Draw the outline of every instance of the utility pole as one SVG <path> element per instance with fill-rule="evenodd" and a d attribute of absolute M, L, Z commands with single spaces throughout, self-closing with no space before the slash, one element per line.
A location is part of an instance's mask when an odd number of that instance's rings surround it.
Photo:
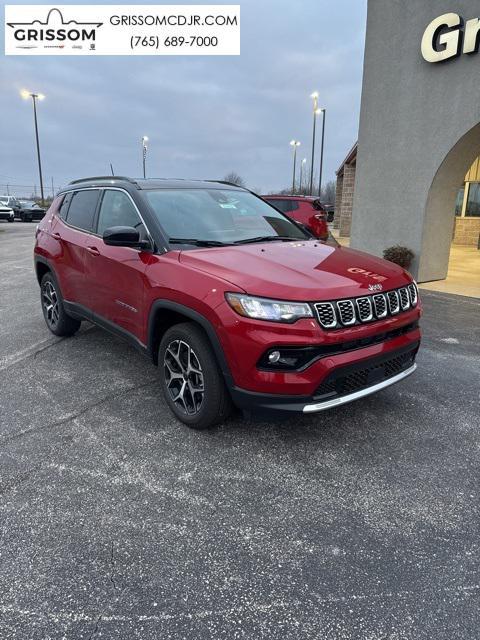
<path fill-rule="evenodd" d="M 321 109 L 323 115 L 322 120 L 322 125 L 321 148 L 320 164 L 319 175 L 319 197 L 321 200 L 322 180 L 323 163 L 324 149 L 325 125 L 326 113 L 326 107 Z"/>

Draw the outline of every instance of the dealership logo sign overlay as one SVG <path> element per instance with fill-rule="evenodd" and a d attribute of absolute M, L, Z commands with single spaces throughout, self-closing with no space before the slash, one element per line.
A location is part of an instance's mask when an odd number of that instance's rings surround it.
<path fill-rule="evenodd" d="M 5 5 L 5 55 L 240 55 L 240 5 Z"/>

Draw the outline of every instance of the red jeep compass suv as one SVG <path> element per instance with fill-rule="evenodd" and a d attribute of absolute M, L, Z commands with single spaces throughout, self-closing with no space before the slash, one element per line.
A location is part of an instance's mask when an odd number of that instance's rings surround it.
<path fill-rule="evenodd" d="M 323 241 L 328 240 L 329 234 L 327 219 L 327 212 L 318 198 L 309 196 L 268 195 L 261 197 L 267 202 L 287 215 L 303 225 L 316 237 Z"/>
<path fill-rule="evenodd" d="M 420 343 L 418 290 L 410 275 L 396 265 L 357 251 L 329 246 L 309 237 L 299 225 L 246 189 L 214 181 L 149 180 L 110 177 L 75 180 L 59 193 L 36 230 L 35 269 L 41 291 L 41 304 L 47 326 L 55 335 L 72 335 L 86 319 L 124 337 L 149 356 L 159 368 L 161 385 L 167 402 L 176 417 L 193 428 L 205 428 L 226 418 L 232 404 L 246 410 L 258 408 L 312 413 L 340 405 L 379 390 L 406 377 L 415 370 L 415 357 Z"/>

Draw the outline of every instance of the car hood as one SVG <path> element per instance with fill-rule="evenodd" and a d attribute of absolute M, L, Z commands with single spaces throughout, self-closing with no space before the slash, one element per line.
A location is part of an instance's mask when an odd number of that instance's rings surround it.
<path fill-rule="evenodd" d="M 342 247 L 333 247 L 313 241 L 275 242 L 182 251 L 179 258 L 183 264 L 230 282 L 250 294 L 278 299 L 310 301 L 345 298 L 371 293 L 371 284 L 386 290 L 408 284 L 412 279 L 405 270 L 395 264 L 362 252 Z"/>

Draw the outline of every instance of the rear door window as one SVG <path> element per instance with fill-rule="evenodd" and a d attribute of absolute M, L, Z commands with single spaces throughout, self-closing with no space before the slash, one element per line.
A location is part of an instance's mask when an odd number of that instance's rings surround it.
<path fill-rule="evenodd" d="M 75 192 L 72 196 L 66 219 L 67 223 L 79 229 L 89 232 L 93 232 L 93 227 L 95 214 L 99 193 L 99 189 L 89 189 Z"/>

